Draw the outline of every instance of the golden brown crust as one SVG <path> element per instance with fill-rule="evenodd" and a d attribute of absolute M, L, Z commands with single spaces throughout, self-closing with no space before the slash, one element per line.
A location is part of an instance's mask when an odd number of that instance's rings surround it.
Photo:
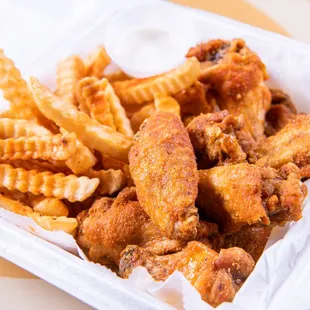
<path fill-rule="evenodd" d="M 222 250 L 218 253 L 199 242 L 192 241 L 181 251 L 170 255 L 158 256 L 151 252 L 137 246 L 127 246 L 122 255 L 120 263 L 120 276 L 127 278 L 135 266 L 144 266 L 155 280 L 164 280 L 176 270 L 180 271 L 198 291 L 201 295 L 202 299 L 215 307 L 225 301 L 232 301 L 236 293 L 254 268 L 254 261 L 244 250 L 237 248 L 233 248 L 226 250 Z"/>
<path fill-rule="evenodd" d="M 194 152 L 188 134 L 181 121 L 178 117 L 171 113 L 157 112 L 144 122 L 136 136 L 136 141 L 129 154 L 130 170 L 137 189 L 137 194 L 140 204 L 155 224 L 161 228 L 168 238 L 183 239 L 189 239 L 194 238 L 197 232 L 198 214 L 195 204 L 197 193 L 198 175 Z"/>
<path fill-rule="evenodd" d="M 243 226 L 249 224 L 262 223 L 269 224 L 269 220 L 266 211 L 262 205 L 261 194 L 261 174 L 259 168 L 248 164 L 239 164 L 227 166 L 217 167 L 207 170 L 199 170 L 199 192 L 197 200 L 197 204 L 209 219 L 219 224 L 221 230 L 227 233 L 231 233 L 238 230 Z"/>

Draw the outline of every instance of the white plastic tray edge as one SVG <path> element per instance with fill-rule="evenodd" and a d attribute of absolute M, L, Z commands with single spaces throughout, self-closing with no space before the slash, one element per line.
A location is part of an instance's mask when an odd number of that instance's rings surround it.
<path fill-rule="evenodd" d="M 116 283 L 121 280 L 113 276 L 103 276 L 94 269 L 88 269 L 85 273 L 83 267 L 88 263 L 50 243 L 0 218 L 0 256 L 8 260 L 74 296 L 93 307 L 97 309 L 125 309 L 129 308 L 150 309 L 171 309 L 173 308 L 157 300 L 148 294 L 133 290 L 126 287 L 125 283 Z M 91 287 L 89 282 L 92 283 Z"/>

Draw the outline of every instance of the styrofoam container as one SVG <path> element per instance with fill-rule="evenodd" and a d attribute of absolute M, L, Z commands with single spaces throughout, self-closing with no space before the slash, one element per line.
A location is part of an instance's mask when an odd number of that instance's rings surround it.
<path fill-rule="evenodd" d="M 164 283 L 154 283 L 143 269 L 136 270 L 130 280 L 123 280 L 107 269 L 82 259 L 50 243 L 61 243 L 61 236 L 44 235 L 50 242 L 44 240 L 11 223 L 27 228 L 21 220 L 5 212 L 1 212 L 0 225 L 0 255 L 98 309 L 173 309 L 167 303 L 179 308 L 194 309 L 213 309 L 201 300 L 199 295 L 180 273 L 175 273 Z M 253 272 L 237 295 L 233 303 L 222 304 L 218 309 L 285 310 L 301 310 L 310 308 L 310 263 L 310 206 L 308 202 L 305 206 L 303 219 L 273 233 L 269 247 L 264 253 Z M 251 49 L 257 52 L 267 66 L 271 78 L 269 84 L 286 90 L 292 97 L 299 111 L 310 112 L 310 50 L 309 46 L 281 36 L 209 13 L 191 9 L 183 9 L 182 13 L 187 15 L 198 38 L 202 41 L 214 38 L 231 39 L 237 37 L 244 38 Z M 49 36 L 39 36 L 43 46 L 32 56 L 27 54 L 27 61 L 23 61 L 27 45 L 27 36 L 23 43 L 19 42 L 21 48 L 19 52 L 9 46 L 17 58 L 17 64 L 22 64 L 23 74 L 36 76 L 44 83 L 52 88 L 55 86 L 55 74 L 57 62 L 67 56 L 73 54 L 80 54 L 84 55 L 97 45 L 103 43 L 103 35 L 108 17 L 116 12 L 134 5 L 158 2 L 162 9 L 172 12 L 177 6 L 166 2 L 139 0 L 94 1 L 86 2 L 70 2 L 71 10 L 66 8 L 67 15 L 59 19 L 59 24 L 54 27 L 54 31 L 46 30 Z M 43 237 L 42 231 L 32 229 L 30 230 Z M 74 252 L 75 245 L 67 247 Z M 39 22 L 44 23 L 44 15 Z M 37 12 L 38 20 L 41 12 Z M 59 7 L 63 1 L 58 1 Z M 15 35 L 10 32 L 10 38 Z M 20 36 L 17 40 L 24 40 Z"/>

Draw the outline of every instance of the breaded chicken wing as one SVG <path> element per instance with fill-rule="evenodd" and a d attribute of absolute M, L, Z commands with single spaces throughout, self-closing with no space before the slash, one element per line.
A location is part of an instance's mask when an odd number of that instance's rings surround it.
<path fill-rule="evenodd" d="M 140 206 L 137 200 L 135 188 L 126 188 L 119 194 L 115 200 L 105 197 L 97 200 L 90 209 L 79 214 L 78 219 L 78 230 L 76 238 L 77 242 L 82 249 L 86 251 L 91 261 L 100 262 L 105 257 L 118 264 L 121 253 L 128 244 L 136 244 L 142 246 L 148 247 L 158 254 L 164 254 L 181 250 L 184 245 L 181 241 L 166 239 L 158 227 L 151 222 L 149 217 Z"/>
<path fill-rule="evenodd" d="M 219 112 L 200 115 L 192 120 L 187 127 L 191 141 L 193 145 L 198 162 L 198 169 L 206 169 L 216 165 L 224 165 L 245 162 L 247 155 L 246 153 L 252 150 L 255 146 L 255 142 L 251 136 L 251 135 L 244 131 L 244 119 L 243 115 L 237 116 L 230 115 L 227 109 Z"/>
<path fill-rule="evenodd" d="M 199 242 L 192 241 L 181 251 L 170 255 L 158 256 L 151 252 L 137 246 L 128 246 L 123 253 L 120 263 L 120 275 L 126 278 L 136 266 L 144 266 L 155 280 L 164 280 L 176 270 L 179 270 L 198 291 L 201 295 L 202 299 L 214 307 L 225 301 L 232 301 L 235 295 L 254 268 L 254 262 L 250 255 L 240 248 L 231 248 L 218 253 Z"/>
<path fill-rule="evenodd" d="M 261 141 L 264 136 L 264 127 L 265 115 L 270 106 L 271 100 L 271 96 L 269 91 L 264 82 L 267 77 L 266 68 L 258 56 L 248 48 L 243 40 L 239 39 L 235 39 L 230 42 L 221 40 L 213 40 L 199 45 L 189 50 L 187 57 L 196 56 L 201 63 L 201 73 L 200 80 L 204 83 L 210 86 L 210 91 L 215 92 L 215 98 L 220 109 L 227 109 L 230 113 L 238 115 L 244 114 L 246 122 L 246 127 L 256 141 Z"/>
<path fill-rule="evenodd" d="M 310 114 L 306 115 L 297 115 L 283 128 L 275 135 L 268 138 L 258 147 L 257 155 L 260 159 L 257 165 L 267 165 L 275 168 L 279 168 L 283 165 L 291 162 L 296 164 L 301 170 L 302 177 L 310 177 Z"/>
<path fill-rule="evenodd" d="M 154 223 L 159 226 L 168 238 L 188 240 L 193 239 L 197 233 L 198 215 L 198 211 L 195 205 L 198 189 L 198 174 L 194 151 L 187 132 L 178 116 L 167 112 L 156 112 L 141 125 L 140 130 L 136 135 L 134 145 L 130 151 L 129 158 L 131 175 L 135 183 L 139 202 L 142 207 Z"/>
<path fill-rule="evenodd" d="M 261 193 L 261 177 L 260 168 L 246 163 L 234 165 L 217 167 L 207 170 L 199 170 L 199 192 L 197 200 L 197 205 L 211 221 L 218 223 L 221 230 L 226 233 L 231 233 L 239 230 L 243 225 L 259 223 L 269 224 L 269 220 L 265 209 L 262 204 Z"/>
<path fill-rule="evenodd" d="M 199 192 L 197 200 L 197 205 L 206 216 L 212 221 L 216 222 L 223 233 L 233 233 L 240 230 L 244 225 L 261 224 L 267 224 L 282 225 L 288 221 L 298 221 L 302 216 L 302 204 L 307 194 L 307 188 L 300 180 L 301 176 L 298 167 L 293 164 L 288 164 L 284 166 L 278 171 L 269 167 L 263 167 L 247 164 L 238 164 L 234 165 L 217 167 L 207 170 L 199 170 Z"/>
<path fill-rule="evenodd" d="M 268 137 L 274 135 L 286 125 L 290 120 L 293 116 L 297 114 L 297 110 L 290 97 L 280 89 L 270 89 L 271 94 L 272 98 L 271 106 L 266 115 L 265 129 L 265 133 Z"/>
<path fill-rule="evenodd" d="M 105 197 L 98 199 L 88 211 L 82 211 L 78 216 L 78 229 L 76 237 L 77 243 L 87 254 L 90 260 L 106 265 L 110 267 L 111 262 L 117 266 L 119 262 L 121 252 L 130 244 L 135 244 L 150 250 L 155 254 L 160 255 L 177 252 L 186 246 L 186 241 L 180 240 L 171 240 L 167 238 L 155 224 L 151 221 L 149 217 L 140 206 L 137 200 L 135 188 L 126 188 L 114 199 Z M 207 245 L 217 248 L 222 241 L 222 237 L 219 233 L 217 225 L 209 222 L 201 221 L 198 223 L 196 240 L 200 241 Z"/>

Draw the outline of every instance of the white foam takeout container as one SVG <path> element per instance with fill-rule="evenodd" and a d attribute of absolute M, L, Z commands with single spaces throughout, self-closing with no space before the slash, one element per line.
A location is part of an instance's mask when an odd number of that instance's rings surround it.
<path fill-rule="evenodd" d="M 165 301 L 178 308 L 195 309 L 213 309 L 201 300 L 199 295 L 179 273 L 175 273 L 169 280 L 162 284 L 154 284 L 143 270 L 138 270 L 129 281 L 120 279 L 108 269 L 81 259 L 74 255 L 13 224 L 21 226 L 73 252 L 77 249 L 68 238 L 68 245 L 63 245 L 61 233 L 43 233 L 39 229 L 30 225 L 17 216 L 2 211 L 0 221 L 0 255 L 98 309 L 173 309 Z M 310 309 L 310 296 L 309 292 L 310 275 L 310 207 L 308 202 L 305 206 L 303 219 L 273 233 L 269 247 L 264 253 L 253 272 L 237 295 L 233 303 L 222 304 L 218 309 L 261 310 Z M 27 44 L 27 37 L 19 38 L 24 43 L 18 42 L 24 49 L 17 50 L 8 41 L 4 44 L 17 60 L 17 65 L 22 64 L 23 73 L 36 76 L 44 83 L 53 88 L 55 81 L 55 70 L 57 62 L 70 54 L 77 53 L 85 54 L 102 42 L 102 35 L 106 18 L 118 10 L 141 3 L 158 3 L 160 9 L 172 10 L 175 6 L 166 2 L 138 0 L 128 1 L 123 0 L 99 1 L 93 0 L 86 7 L 84 2 L 67 2 L 67 6 L 57 25 L 49 28 L 49 35 L 41 36 L 43 47 L 37 48 L 32 59 L 30 54 L 24 55 L 26 48 L 31 49 Z M 244 38 L 252 49 L 258 53 L 267 66 L 271 79 L 268 83 L 286 90 L 292 97 L 299 111 L 310 113 L 310 50 L 309 46 L 281 36 L 209 13 L 191 9 L 184 9 L 193 24 L 200 41 L 216 38 L 231 39 L 237 37 Z M 43 15 L 37 12 L 39 23 L 44 21 Z M 48 16 L 52 14 L 49 9 Z"/>

